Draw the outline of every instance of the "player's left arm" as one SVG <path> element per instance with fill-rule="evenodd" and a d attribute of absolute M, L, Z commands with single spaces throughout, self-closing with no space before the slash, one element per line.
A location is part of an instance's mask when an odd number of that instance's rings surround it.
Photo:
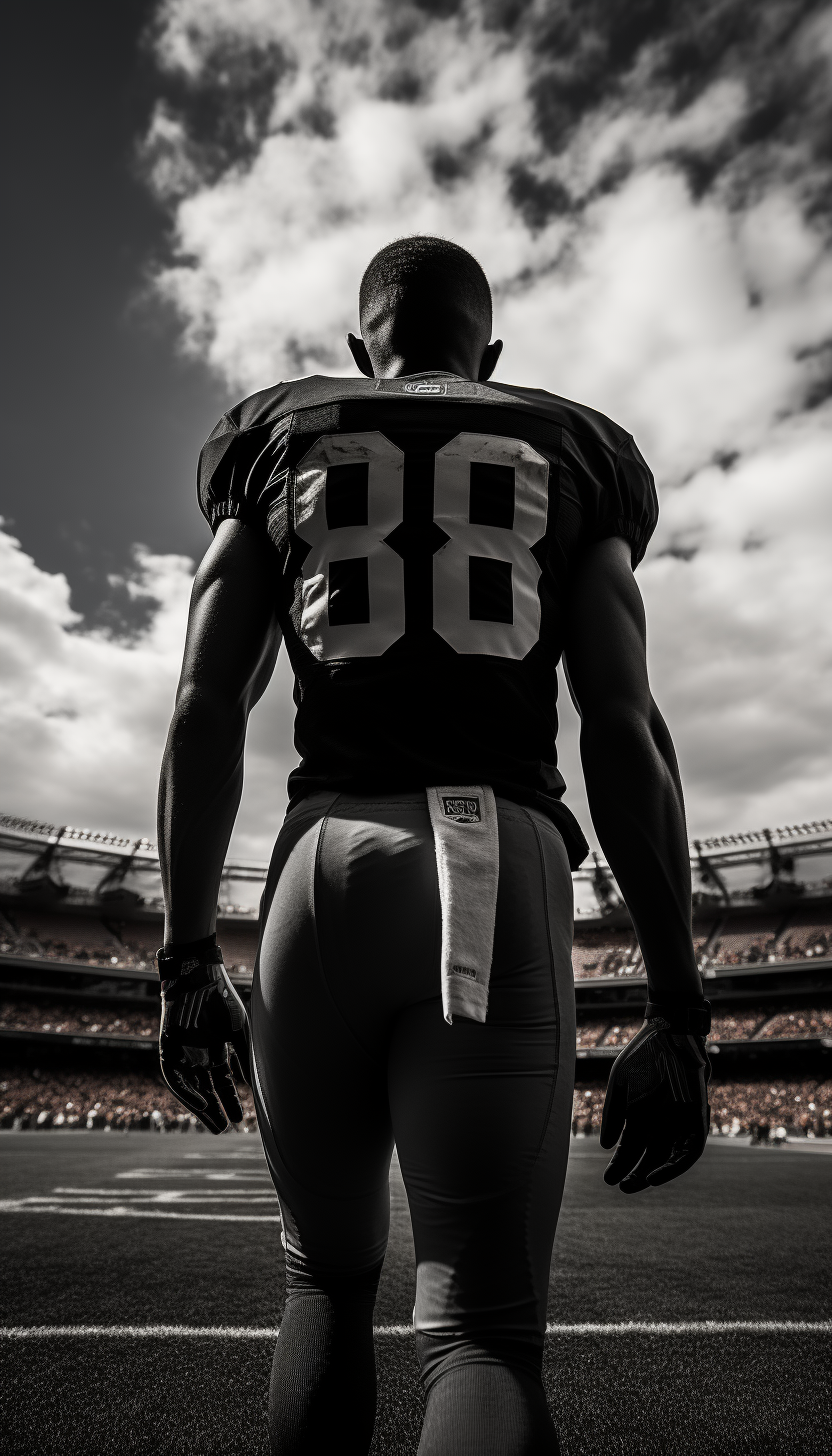
<path fill-rule="evenodd" d="M 711 1023 L 692 944 L 689 856 L 681 781 L 671 737 L 651 694 L 647 673 L 645 613 L 632 568 L 629 542 L 614 536 L 591 545 L 576 570 L 570 596 L 565 658 L 570 684 L 581 718 L 581 753 L 590 808 L 598 835 L 630 911 L 644 957 L 649 996 L 644 1026 L 617 1059 L 610 1074 L 601 1132 L 602 1145 L 609 1147 L 622 1139 L 604 1177 L 629 1193 L 667 1181 L 690 1167 L 702 1153 L 708 1129 L 707 1085 L 709 1069 L 704 1040 Z"/>
<path fill-rule="evenodd" d="M 228 1043 L 234 1045 L 244 1071 L 248 1075 L 247 1025 L 243 1006 L 224 971 L 215 932 L 220 879 L 242 791 L 244 747 L 249 714 L 271 678 L 281 639 L 274 604 L 274 569 L 267 544 L 247 525 L 232 519 L 222 522 L 194 580 L 182 671 L 162 765 L 158 812 L 158 834 L 166 913 L 165 944 L 158 958 L 164 1001 L 160 1046 L 163 1076 L 178 1098 L 214 1132 L 225 1130 L 225 1112 L 234 1122 L 243 1117 L 228 1063 Z"/>

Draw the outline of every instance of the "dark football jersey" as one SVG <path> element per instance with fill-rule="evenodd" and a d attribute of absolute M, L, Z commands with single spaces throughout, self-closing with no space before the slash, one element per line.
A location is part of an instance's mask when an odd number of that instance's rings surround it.
<path fill-rule="evenodd" d="M 199 468 L 199 502 L 212 530 L 225 518 L 239 519 L 269 537 L 273 551 L 276 610 L 296 680 L 295 744 L 302 761 L 289 779 L 290 803 L 319 788 L 387 793 L 444 784 L 489 783 L 497 794 L 544 809 L 561 830 L 573 868 L 588 851 L 578 824 L 561 800 L 565 785 L 557 766 L 557 679 L 570 574 L 579 555 L 592 541 L 618 534 L 631 542 L 634 564 L 642 556 L 658 516 L 653 478 L 630 436 L 601 414 L 542 391 L 434 373 L 380 380 L 313 377 L 281 384 L 250 397 L 224 415 L 203 448 Z"/>

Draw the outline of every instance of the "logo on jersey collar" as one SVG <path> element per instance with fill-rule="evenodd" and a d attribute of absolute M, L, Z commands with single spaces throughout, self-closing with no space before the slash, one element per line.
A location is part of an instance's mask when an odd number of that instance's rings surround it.
<path fill-rule="evenodd" d="M 447 394 L 447 384 L 444 382 L 433 382 L 421 380 L 422 381 L 409 381 L 404 384 L 404 391 L 410 394 L 438 396 Z"/>
<path fill-rule="evenodd" d="M 481 822 L 480 802 L 478 797 L 452 797 L 442 796 L 443 810 L 444 816 L 450 818 L 457 823 L 464 824 Z"/>

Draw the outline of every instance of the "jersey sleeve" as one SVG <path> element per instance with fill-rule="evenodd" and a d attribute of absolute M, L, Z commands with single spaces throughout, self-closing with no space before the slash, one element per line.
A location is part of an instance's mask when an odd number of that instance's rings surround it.
<path fill-rule="evenodd" d="M 214 534 L 222 520 L 239 519 L 253 526 L 261 525 L 256 478 L 263 472 L 256 469 L 269 438 L 269 428 L 240 429 L 229 415 L 224 415 L 211 434 L 200 452 L 197 476 L 198 501 L 202 512 Z"/>
<path fill-rule="evenodd" d="M 601 525 L 599 536 L 620 535 L 631 541 L 633 567 L 641 561 L 658 522 L 658 500 L 653 475 L 632 438 L 628 437 L 619 451 L 616 462 L 616 489 L 615 498 L 608 494 L 605 502 L 606 510 Z"/>
<path fill-rule="evenodd" d="M 197 494 L 200 508 L 213 533 L 223 519 L 242 519 L 245 513 L 245 477 L 241 478 L 240 459 L 241 433 L 229 417 L 225 414 L 211 433 L 201 450 L 197 472 Z"/>
<path fill-rule="evenodd" d="M 615 452 L 609 446 L 575 433 L 565 431 L 562 464 L 564 494 L 579 504 L 582 521 L 582 540 L 584 545 L 613 536 L 620 536 L 630 542 L 634 568 L 641 560 L 658 521 L 658 503 L 653 476 L 632 438 L 628 435 Z"/>

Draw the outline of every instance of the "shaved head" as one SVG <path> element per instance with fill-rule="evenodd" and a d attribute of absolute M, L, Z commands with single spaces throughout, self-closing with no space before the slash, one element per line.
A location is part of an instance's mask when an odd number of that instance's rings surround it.
<path fill-rule="evenodd" d="M 456 244 L 445 239 L 423 236 L 413 236 L 390 243 L 376 254 L 366 269 L 360 286 L 359 307 L 362 331 L 382 312 L 399 309 L 411 299 L 435 312 L 447 307 L 449 303 L 485 328 L 490 336 L 492 317 L 491 291 L 483 269 L 472 255 Z"/>
<path fill-rule="evenodd" d="M 414 236 L 393 241 L 376 254 L 367 267 L 360 284 L 359 305 L 362 336 L 375 373 L 386 374 L 397 361 L 407 360 L 411 372 L 436 367 L 439 359 L 459 361 L 459 371 L 476 378 L 491 335 L 492 317 L 491 289 L 481 266 L 469 252 L 447 239 L 425 236 Z"/>

